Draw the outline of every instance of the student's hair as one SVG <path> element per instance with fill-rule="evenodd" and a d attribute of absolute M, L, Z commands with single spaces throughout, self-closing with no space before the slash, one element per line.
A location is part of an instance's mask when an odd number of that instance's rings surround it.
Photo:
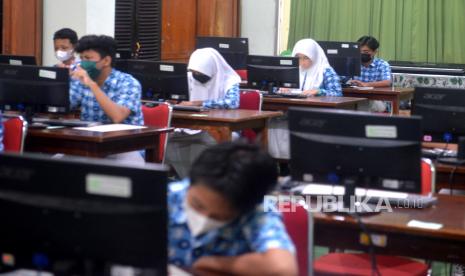
<path fill-rule="evenodd" d="M 88 50 L 93 50 L 100 54 L 101 58 L 108 56 L 112 57 L 112 66 L 114 66 L 117 46 L 116 41 L 112 37 L 104 35 L 86 35 L 79 40 L 75 50 L 78 54 Z"/>
<path fill-rule="evenodd" d="M 362 36 L 358 41 L 359 47 L 366 46 L 372 50 L 375 51 L 379 48 L 379 43 L 377 39 L 371 36 Z"/>
<path fill-rule="evenodd" d="M 240 142 L 230 142 L 219 144 L 211 147 L 202 152 L 193 165 L 190 173 L 191 185 L 203 184 L 225 197 L 233 207 L 241 213 L 247 212 L 253 209 L 259 202 L 263 202 L 263 198 L 269 191 L 275 187 L 278 175 L 276 163 L 269 155 L 261 150 L 257 145 L 247 144 Z"/>
<path fill-rule="evenodd" d="M 78 42 L 78 38 L 77 33 L 73 30 L 69 28 L 64 28 L 59 30 L 54 33 L 53 40 L 60 39 L 69 39 L 71 44 L 74 46 Z"/>

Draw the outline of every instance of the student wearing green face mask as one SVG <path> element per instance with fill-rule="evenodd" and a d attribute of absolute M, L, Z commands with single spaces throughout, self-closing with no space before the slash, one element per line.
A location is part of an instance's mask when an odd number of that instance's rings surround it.
<path fill-rule="evenodd" d="M 80 55 L 81 61 L 71 73 L 72 80 L 70 87 L 70 100 L 72 108 L 80 108 L 81 114 L 81 120 L 88 121 L 94 121 L 104 123 L 122 123 L 136 125 L 143 125 L 143 120 L 141 108 L 141 86 L 139 82 L 130 75 L 117 70 L 113 68 L 116 50 L 116 43 L 114 39 L 108 36 L 87 35 L 80 39 L 75 50 Z"/>

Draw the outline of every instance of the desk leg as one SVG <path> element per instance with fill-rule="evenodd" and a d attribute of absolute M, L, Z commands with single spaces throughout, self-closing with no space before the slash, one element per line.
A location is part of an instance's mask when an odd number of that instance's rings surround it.
<path fill-rule="evenodd" d="M 395 97 L 397 98 L 393 99 L 392 104 L 392 114 L 398 115 L 399 114 L 400 104 L 400 99 L 399 97 Z"/>
<path fill-rule="evenodd" d="M 146 148 L 145 151 L 145 160 L 146 162 L 155 163 L 162 163 L 162 160 L 159 159 L 159 149 L 158 145 L 160 144 L 160 140 L 159 142 L 160 137 L 158 135 L 154 142 L 155 147 L 151 148 Z"/>
<path fill-rule="evenodd" d="M 260 134 L 260 141 L 261 145 L 264 150 L 268 151 L 268 126 L 269 120 L 266 120 L 264 127 L 261 129 Z"/>

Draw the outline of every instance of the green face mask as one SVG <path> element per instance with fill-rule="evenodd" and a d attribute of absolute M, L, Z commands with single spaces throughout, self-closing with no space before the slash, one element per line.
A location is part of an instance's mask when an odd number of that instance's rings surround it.
<path fill-rule="evenodd" d="M 91 79 L 95 81 L 97 79 L 101 72 L 101 70 L 97 69 L 96 64 L 98 62 L 92 61 L 86 61 L 82 60 L 80 64 L 81 68 L 85 70 L 88 74 Z"/>

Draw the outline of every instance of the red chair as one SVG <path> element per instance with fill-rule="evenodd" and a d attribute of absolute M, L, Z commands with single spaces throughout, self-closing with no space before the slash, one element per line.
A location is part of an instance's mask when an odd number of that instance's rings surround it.
<path fill-rule="evenodd" d="M 300 276 L 313 275 L 368 276 L 372 276 L 371 259 L 370 254 L 360 253 L 330 253 L 322 256 L 313 262 L 313 269 L 314 274 L 308 272 L 309 249 L 313 250 L 313 245 L 309 243 L 309 231 L 312 231 L 309 226 L 307 213 L 303 206 L 297 206 L 295 212 L 283 212 L 283 220 L 287 231 L 296 247 L 297 253 L 297 258 Z M 377 267 L 381 275 L 412 276 L 426 276 L 428 273 L 428 265 L 423 263 L 406 258 L 396 256 L 376 255 Z"/>
<path fill-rule="evenodd" d="M 257 90 L 251 90 L 247 91 L 241 91 L 240 94 L 240 102 L 239 109 L 256 110 L 260 111 L 262 106 L 262 94 Z M 253 142 L 257 139 L 256 138 L 257 135 L 255 131 L 251 129 L 244 129 L 242 132 L 241 136 L 246 138 L 249 142 Z"/>
<path fill-rule="evenodd" d="M 422 183 L 421 194 L 424 195 L 430 195 L 435 192 L 436 172 L 435 166 L 431 160 L 426 158 L 422 158 L 421 166 L 422 174 Z"/>
<path fill-rule="evenodd" d="M 3 115 L 3 139 L 4 151 L 11 152 L 22 153 L 24 148 L 24 143 L 27 132 L 27 121 L 21 116 L 17 116 Z"/>
<path fill-rule="evenodd" d="M 155 107 L 142 106 L 142 110 L 144 118 L 144 125 L 162 128 L 170 127 L 171 124 L 172 108 L 168 103 L 162 103 Z M 162 133 L 160 137 L 159 151 L 158 162 L 163 163 L 164 161 L 164 157 L 168 140 L 168 136 L 167 133 Z"/>
<path fill-rule="evenodd" d="M 246 81 L 247 81 L 248 77 L 247 74 L 247 70 L 243 69 L 245 70 L 235 70 L 236 73 L 240 76 L 241 80 Z"/>

